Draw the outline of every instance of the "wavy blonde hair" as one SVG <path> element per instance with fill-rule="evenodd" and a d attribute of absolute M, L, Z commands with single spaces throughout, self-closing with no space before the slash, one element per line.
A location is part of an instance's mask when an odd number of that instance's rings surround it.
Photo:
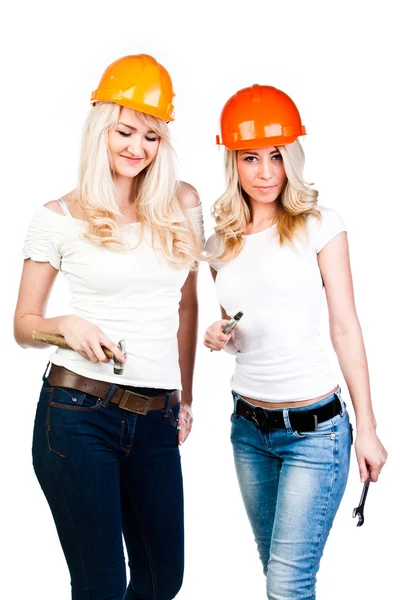
<path fill-rule="evenodd" d="M 277 231 L 281 245 L 287 242 L 292 243 L 295 236 L 304 231 L 308 216 L 313 215 L 319 220 L 320 214 L 316 208 L 318 197 L 318 191 L 311 188 L 311 184 L 306 183 L 303 178 L 303 173 L 305 157 L 301 143 L 297 140 L 291 144 L 277 146 L 282 158 L 287 178 L 286 183 L 278 199 L 278 210 L 276 216 Z M 216 200 L 211 211 L 216 223 L 215 230 L 219 249 L 218 254 L 206 258 L 216 258 L 224 262 L 230 261 L 240 253 L 243 245 L 243 233 L 252 218 L 249 197 L 241 187 L 237 165 L 238 151 L 232 151 L 225 149 L 225 169 L 227 184 L 226 191 Z"/>
<path fill-rule="evenodd" d="M 171 145 L 168 128 L 165 121 L 140 112 L 135 111 L 136 116 L 161 138 L 155 159 L 133 179 L 132 198 L 136 205 L 139 222 L 150 229 L 153 242 L 157 239 L 168 262 L 178 267 L 187 266 L 192 267 L 199 254 L 199 245 L 189 219 L 178 198 L 178 183 L 175 170 L 175 156 Z M 100 245 L 114 251 L 123 251 L 126 247 L 123 240 L 121 227 L 117 222 L 117 218 L 122 216 L 117 203 L 116 193 L 108 145 L 108 132 L 117 125 L 121 106 L 114 103 L 99 102 L 91 110 L 84 126 L 78 187 L 78 193 L 80 205 L 88 220 L 88 227 L 84 237 L 93 244 Z M 140 235 L 144 234 L 142 226 Z"/>

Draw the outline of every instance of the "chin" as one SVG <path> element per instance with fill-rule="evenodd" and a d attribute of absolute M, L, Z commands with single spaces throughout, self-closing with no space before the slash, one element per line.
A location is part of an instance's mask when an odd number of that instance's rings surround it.
<path fill-rule="evenodd" d="M 261 203 L 262 204 L 272 204 L 277 200 L 278 196 L 274 197 L 269 197 L 265 196 L 267 195 L 261 194 L 254 197 L 252 198 L 256 201 Z"/>
<path fill-rule="evenodd" d="M 135 177 L 146 168 L 147 164 L 145 166 L 125 168 L 115 170 L 115 172 L 119 177 L 128 178 L 133 178 Z"/>

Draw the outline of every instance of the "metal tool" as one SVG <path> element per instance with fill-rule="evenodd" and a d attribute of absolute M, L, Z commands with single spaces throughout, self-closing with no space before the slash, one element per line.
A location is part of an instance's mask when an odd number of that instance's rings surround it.
<path fill-rule="evenodd" d="M 243 312 L 239 311 L 233 318 L 229 320 L 227 324 L 221 329 L 224 334 L 228 334 L 243 316 Z"/>
<path fill-rule="evenodd" d="M 228 334 L 237 324 L 240 319 L 241 319 L 243 315 L 243 311 L 239 311 L 235 316 L 228 321 L 222 329 L 223 334 Z M 210 349 L 211 352 L 213 352 L 213 349 Z"/>
<path fill-rule="evenodd" d="M 51 334 L 41 331 L 32 331 L 32 339 L 40 342 L 58 346 L 59 347 L 72 350 L 72 349 L 67 343 L 64 337 L 60 335 Z M 106 356 L 114 362 L 113 372 L 118 375 L 122 375 L 124 370 L 124 363 L 119 362 L 113 353 L 107 348 L 102 346 L 102 349 Z M 126 354 L 126 345 L 125 340 L 121 340 L 116 344 L 126 358 Z"/>
<path fill-rule="evenodd" d="M 363 486 L 361 497 L 359 505 L 355 508 L 353 510 L 353 518 L 358 517 L 357 527 L 359 527 L 363 525 L 364 521 L 364 508 L 367 496 L 370 483 L 370 477 L 369 477 Z"/>

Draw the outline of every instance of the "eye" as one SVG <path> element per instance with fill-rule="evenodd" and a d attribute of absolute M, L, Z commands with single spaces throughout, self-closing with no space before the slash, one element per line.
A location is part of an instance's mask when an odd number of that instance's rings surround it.
<path fill-rule="evenodd" d="M 278 153 L 273 155 L 272 155 L 271 159 L 275 161 L 282 161 L 282 157 L 280 153 Z"/>
<path fill-rule="evenodd" d="M 257 161 L 257 157 L 253 156 L 248 156 L 244 158 L 245 163 L 246 162 L 253 163 Z"/>
<path fill-rule="evenodd" d="M 146 136 L 145 139 L 150 142 L 155 142 L 159 141 L 160 138 L 158 137 L 150 137 Z"/>
<path fill-rule="evenodd" d="M 128 137 L 132 134 L 130 133 L 125 132 L 118 130 L 117 130 L 120 135 L 124 137 Z"/>

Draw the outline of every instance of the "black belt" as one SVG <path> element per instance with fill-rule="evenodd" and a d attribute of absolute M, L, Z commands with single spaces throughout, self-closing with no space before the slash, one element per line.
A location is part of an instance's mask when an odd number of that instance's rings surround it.
<path fill-rule="evenodd" d="M 288 409 L 288 415 L 291 427 L 295 431 L 315 431 L 318 427 L 318 423 L 331 419 L 342 412 L 342 407 L 339 399 L 335 394 L 335 399 L 323 406 L 314 409 L 301 411 Z M 239 399 L 236 405 L 236 414 L 253 423 L 257 428 L 262 430 L 277 429 L 287 429 L 283 417 L 283 410 L 270 410 L 257 406 L 253 406 Z"/>

